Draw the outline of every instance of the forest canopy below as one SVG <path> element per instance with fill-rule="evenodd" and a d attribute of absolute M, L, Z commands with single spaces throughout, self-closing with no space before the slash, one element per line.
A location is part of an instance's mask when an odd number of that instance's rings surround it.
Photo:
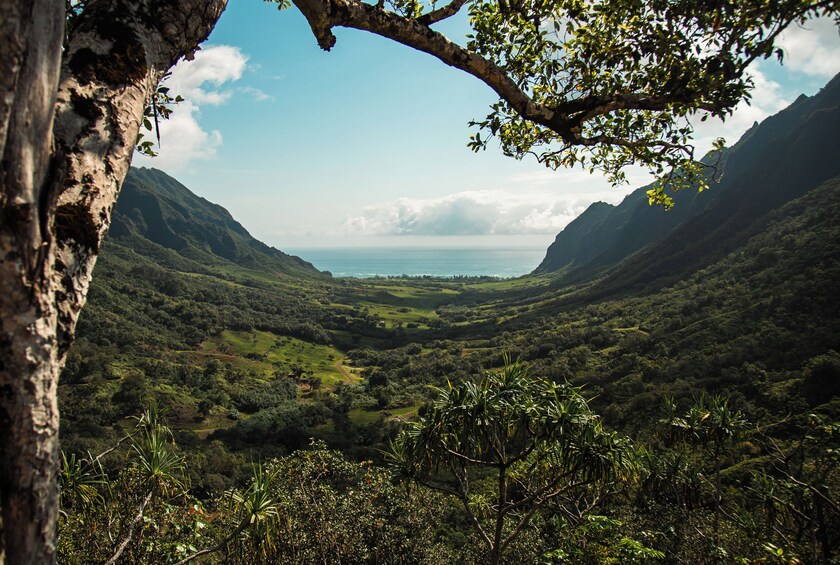
<path fill-rule="evenodd" d="M 167 563 L 200 556 L 226 562 L 376 562 L 675 563 L 830 563 L 840 555 L 837 457 L 840 452 L 840 304 L 835 288 L 840 272 L 840 160 L 832 137 L 840 122 L 840 84 L 836 78 L 818 96 L 806 98 L 754 129 L 726 153 L 727 178 L 712 190 L 685 196 L 676 218 L 661 210 L 651 219 L 643 187 L 612 212 L 596 205 L 563 232 L 538 273 L 512 280 L 427 279 L 332 279 L 304 262 L 258 243 L 224 210 L 201 200 L 158 170 L 130 172 L 61 383 L 63 479 L 60 551 L 65 563 L 102 562 L 120 549 L 123 560 Z M 572 260 L 560 260 L 580 240 L 614 229 L 624 234 L 596 252 L 582 246 Z M 493 426 L 525 416 L 533 419 L 510 438 Z M 490 457 L 486 439 L 511 456 Z M 432 431 L 454 425 L 453 435 L 437 437 Z"/>

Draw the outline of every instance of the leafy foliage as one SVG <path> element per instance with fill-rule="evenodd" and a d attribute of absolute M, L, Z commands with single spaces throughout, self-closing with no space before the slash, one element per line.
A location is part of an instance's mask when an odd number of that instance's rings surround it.
<path fill-rule="evenodd" d="M 161 78 L 144 110 L 142 124 L 142 129 L 149 133 L 155 132 L 158 148 L 161 144 L 160 127 L 160 120 L 168 120 L 171 116 L 174 106 L 184 101 L 183 97 L 179 95 L 172 96 L 170 93 L 171 89 L 164 84 L 172 72 L 168 72 Z M 140 131 L 136 143 L 136 152 L 151 157 L 157 156 L 153 141 L 146 139 L 147 134 Z"/>
<path fill-rule="evenodd" d="M 392 458 L 401 470 L 425 485 L 458 497 L 488 548 L 489 562 L 498 563 L 505 550 L 541 507 L 551 506 L 574 524 L 602 500 L 616 482 L 627 479 L 632 469 L 629 443 L 606 431 L 576 389 L 529 375 L 523 365 L 508 360 L 500 373 L 486 372 L 478 382 L 467 381 L 439 391 L 437 398 L 421 420 L 409 424 L 392 445 Z M 486 493 L 475 489 L 475 482 L 485 474 L 497 474 L 497 488 Z"/>
<path fill-rule="evenodd" d="M 129 540 L 121 554 L 128 562 L 187 563 L 203 556 L 229 563 L 308 563 L 338 560 L 345 563 L 446 561 L 455 556 L 435 540 L 435 513 L 441 510 L 440 499 L 394 485 L 389 474 L 368 464 L 351 463 L 319 442 L 309 449 L 288 457 L 252 465 L 252 476 L 246 488 L 231 490 L 218 499 L 204 504 L 185 495 L 140 502 L 146 494 L 148 473 L 140 450 L 135 450 L 128 467 L 114 479 L 98 482 L 101 495 L 85 512 L 73 507 L 65 507 L 59 542 L 64 563 L 102 562 L 120 539 Z M 140 504 L 142 520 L 129 520 Z M 125 529 L 137 529 L 133 536 L 125 537 Z M 216 507 L 210 512 L 205 504 Z"/>
<path fill-rule="evenodd" d="M 372 547 L 385 547 L 395 561 L 486 563 L 489 546 L 476 524 L 494 541 L 498 522 L 504 542 L 527 515 L 526 505 L 500 513 L 499 461 L 505 462 L 508 505 L 561 477 L 559 496 L 542 500 L 503 551 L 511 561 L 639 562 L 830 562 L 840 552 L 838 500 L 836 354 L 840 305 L 837 297 L 840 185 L 827 169 L 804 179 L 818 188 L 767 194 L 777 200 L 746 229 L 730 233 L 714 257 L 678 280 L 644 276 L 661 264 L 647 252 L 634 256 L 635 278 L 622 288 L 614 278 L 577 284 L 549 274 L 508 281 L 407 279 L 351 281 L 296 275 L 247 258 L 249 243 L 203 247 L 192 242 L 216 241 L 209 226 L 170 229 L 189 243 L 179 249 L 174 239 L 149 240 L 137 215 L 108 244 L 61 386 L 65 463 L 61 544 L 68 562 L 105 561 L 123 547 L 121 559 L 173 562 L 202 554 L 213 560 L 278 560 L 295 554 L 301 562 L 317 561 L 336 550 L 352 561 L 376 560 Z M 453 500 L 426 488 L 397 483 L 383 469 L 349 459 L 382 459 L 382 450 L 414 419 L 402 439 L 430 424 L 428 439 L 403 452 L 409 475 L 456 493 Z M 127 430 L 125 417 L 150 400 L 169 406 L 172 434 Z M 619 481 L 630 469 L 611 465 L 610 451 L 626 447 L 608 429 L 633 438 L 638 483 Z M 251 507 L 278 510 L 256 521 L 264 530 L 241 529 L 251 493 L 263 498 Z M 230 235 L 238 227 L 217 210 L 200 207 L 206 213 Z M 313 451 L 299 451 L 313 435 L 342 450 L 348 460 L 318 444 Z M 249 462 L 261 458 L 264 486 L 252 481 Z M 697 250 L 690 246 L 663 259 L 676 264 Z M 658 409 L 664 398 L 674 398 L 664 427 Z M 507 459 L 495 460 L 494 445 L 506 444 Z M 161 226 L 175 226 L 175 215 L 165 212 Z M 418 531 L 422 542 L 412 546 L 406 533 Z M 505 351 L 525 361 L 506 366 Z M 469 466 L 469 493 L 463 497 L 462 481 Z M 383 538 L 381 523 L 400 524 Z M 561 482 L 579 472 L 583 484 Z M 707 216 L 730 218 L 711 206 Z M 390 517 L 395 507 L 408 522 Z"/>

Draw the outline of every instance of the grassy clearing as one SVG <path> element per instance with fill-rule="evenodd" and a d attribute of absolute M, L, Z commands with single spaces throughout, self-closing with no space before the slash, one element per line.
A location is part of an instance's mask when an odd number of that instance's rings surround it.
<path fill-rule="evenodd" d="M 442 304 L 449 301 L 458 294 L 458 291 L 447 286 L 442 286 L 423 284 L 419 282 L 417 286 L 402 282 L 398 284 L 366 284 L 365 286 L 371 290 L 371 294 L 375 295 L 374 301 L 397 306 L 406 306 L 421 310 L 433 310 Z"/>
<path fill-rule="evenodd" d="M 361 378 L 345 363 L 346 357 L 343 352 L 332 346 L 311 343 L 289 336 L 280 336 L 264 331 L 246 332 L 223 331 L 221 335 L 202 344 L 202 355 L 232 357 L 234 365 L 256 370 L 268 377 L 278 371 L 293 371 L 296 367 L 320 379 L 323 386 L 333 387 L 340 383 L 349 383 L 358 382 Z"/>
<path fill-rule="evenodd" d="M 174 351 L 173 353 L 177 358 L 182 363 L 194 366 L 202 366 L 211 360 L 216 360 L 225 364 L 229 363 L 237 369 L 245 371 L 253 371 L 264 378 L 267 378 L 273 374 L 275 368 L 263 362 L 239 356 L 235 354 L 228 352 L 223 353 L 214 349 L 207 349 L 213 346 L 208 341 L 201 345 L 202 350 L 198 351 Z"/>
<path fill-rule="evenodd" d="M 229 418 L 225 415 L 219 414 L 214 414 L 199 420 L 187 421 L 180 424 L 181 427 L 194 433 L 201 439 L 206 439 L 212 432 L 222 429 L 227 429 L 233 427 L 237 422 Z"/>
<path fill-rule="evenodd" d="M 375 279 L 359 281 L 347 285 L 335 293 L 335 302 L 352 305 L 374 304 L 383 306 L 406 307 L 423 311 L 433 311 L 441 305 L 450 301 L 460 293 L 460 285 L 449 282 L 423 281 L 408 281 L 402 280 L 388 281 Z"/>
<path fill-rule="evenodd" d="M 388 410 L 385 412 L 390 412 L 391 416 L 391 419 L 407 419 L 416 415 L 420 405 L 416 404 L 411 406 L 405 407 Z"/>
<path fill-rule="evenodd" d="M 405 420 L 416 415 L 420 405 L 416 404 L 410 406 L 398 408 L 379 410 L 353 409 L 348 412 L 349 419 L 356 425 L 360 426 L 369 425 L 382 419 L 389 420 Z"/>
<path fill-rule="evenodd" d="M 392 328 L 400 325 L 415 324 L 419 327 L 428 328 L 429 321 L 439 319 L 438 314 L 432 311 L 404 306 L 399 306 L 383 305 L 370 302 L 364 302 L 359 304 L 364 307 L 370 315 L 377 317 L 385 322 L 386 327 Z"/>
<path fill-rule="evenodd" d="M 358 426 L 362 426 L 371 424 L 379 420 L 382 415 L 382 411 L 372 411 L 364 409 L 354 409 L 349 411 L 348 416 L 353 423 Z"/>

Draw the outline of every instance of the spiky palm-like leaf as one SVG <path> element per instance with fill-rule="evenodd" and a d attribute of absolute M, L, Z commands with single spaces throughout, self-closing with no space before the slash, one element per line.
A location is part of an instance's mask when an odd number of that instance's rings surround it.
<path fill-rule="evenodd" d="M 68 455 L 61 451 L 62 463 L 60 478 L 60 502 L 62 508 L 72 508 L 85 513 L 88 509 L 104 500 L 99 488 L 108 483 L 99 460 L 91 457 L 79 457 L 75 454 Z"/>

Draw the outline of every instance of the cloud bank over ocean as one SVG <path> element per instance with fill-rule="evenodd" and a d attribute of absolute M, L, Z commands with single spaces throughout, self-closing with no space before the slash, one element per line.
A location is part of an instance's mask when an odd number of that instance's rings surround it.
<path fill-rule="evenodd" d="M 350 234 L 382 236 L 394 235 L 435 236 L 508 235 L 550 234 L 559 232 L 591 203 L 591 198 L 582 198 L 557 192 L 514 193 L 494 190 L 460 192 L 438 198 L 424 199 L 403 198 L 365 208 L 360 215 L 348 217 L 343 227 Z M 622 196 L 620 192 L 605 196 L 613 201 Z"/>

